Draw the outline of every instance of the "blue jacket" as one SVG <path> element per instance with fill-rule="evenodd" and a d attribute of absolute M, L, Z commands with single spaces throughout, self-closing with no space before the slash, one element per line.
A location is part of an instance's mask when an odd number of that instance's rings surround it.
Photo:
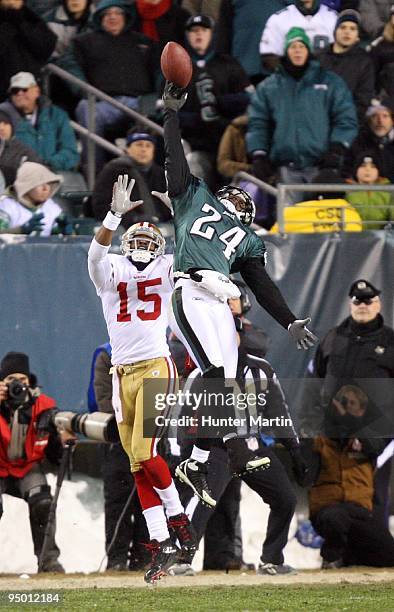
<path fill-rule="evenodd" d="M 280 65 L 275 73 L 258 85 L 248 110 L 249 120 L 246 138 L 248 152 L 252 153 L 257 150 L 263 150 L 267 152 L 271 161 L 276 165 L 288 165 L 293 162 L 295 168 L 299 169 L 315 165 L 326 152 L 332 143 L 339 143 L 349 148 L 358 132 L 356 112 L 351 93 L 344 81 L 333 72 L 323 69 L 317 61 L 312 60 L 300 81 L 295 79 Z"/>
<path fill-rule="evenodd" d="M 9 100 L 0 105 L 0 110 L 4 110 L 11 116 L 16 138 L 35 151 L 46 165 L 55 171 L 66 171 L 75 170 L 79 162 L 79 156 L 75 134 L 70 124 L 69 118 L 66 112 L 52 103 L 44 97 L 40 97 L 38 104 L 38 118 L 35 126 L 22 116 Z"/>

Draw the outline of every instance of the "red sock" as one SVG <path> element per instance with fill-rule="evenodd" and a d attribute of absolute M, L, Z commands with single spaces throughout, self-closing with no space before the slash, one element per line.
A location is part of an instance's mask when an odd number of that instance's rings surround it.
<path fill-rule="evenodd" d="M 159 495 L 157 494 L 143 470 L 139 470 L 138 472 L 133 473 L 134 479 L 136 484 L 138 496 L 141 504 L 142 510 L 146 510 L 155 506 L 162 505 Z"/>
<path fill-rule="evenodd" d="M 149 481 L 152 486 L 158 489 L 165 489 L 171 485 L 172 481 L 172 477 L 170 471 L 166 462 L 159 454 L 145 461 L 141 462 L 144 471 Z"/>

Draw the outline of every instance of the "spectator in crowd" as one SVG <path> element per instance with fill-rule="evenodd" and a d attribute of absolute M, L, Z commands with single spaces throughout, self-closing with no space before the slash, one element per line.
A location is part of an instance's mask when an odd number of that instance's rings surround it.
<path fill-rule="evenodd" d="M 380 567 L 394 567 L 394 540 L 389 531 L 372 513 L 373 487 L 373 475 L 376 458 L 385 443 L 376 438 L 368 423 L 368 396 L 357 386 L 348 385 L 341 388 L 333 399 L 331 412 L 327 425 L 334 433 L 334 437 L 320 436 L 314 440 L 314 450 L 318 456 L 319 465 L 317 479 L 309 493 L 309 506 L 312 525 L 324 539 L 321 549 L 322 569 L 336 569 L 346 565 L 366 565 Z"/>
<path fill-rule="evenodd" d="M 54 9 L 60 5 L 62 0 L 26 0 L 26 6 L 28 7 L 38 15 L 41 17 L 44 17 L 48 11 Z"/>
<path fill-rule="evenodd" d="M 365 113 L 374 94 L 375 82 L 374 66 L 370 56 L 360 45 L 360 15 L 355 11 L 349 9 L 339 14 L 334 31 L 334 42 L 317 57 L 322 65 L 326 70 L 331 70 L 343 78 L 352 93 L 360 124 L 365 119 Z"/>
<path fill-rule="evenodd" d="M 149 542 L 149 536 L 138 498 L 135 494 L 129 499 L 133 490 L 134 482 L 130 469 L 130 462 L 120 442 L 102 445 L 103 458 L 102 471 L 104 486 L 105 548 L 107 555 L 107 570 L 143 570 L 150 560 L 148 549 L 142 544 Z M 109 413 L 113 413 L 112 396 L 111 353 L 111 345 L 107 343 L 95 349 L 92 365 L 91 386 L 92 392 L 89 396 L 89 410 Z"/>
<path fill-rule="evenodd" d="M 46 572 L 65 572 L 58 559 L 60 552 L 55 540 L 55 528 L 50 530 L 44 558 L 40 558 L 52 499 L 50 488 L 41 464 L 46 455 L 54 463 L 58 463 L 61 453 L 61 440 L 65 441 L 70 435 L 66 433 L 58 434 L 55 427 L 51 424 L 51 417 L 56 407 L 55 401 L 41 392 L 35 375 L 31 373 L 27 354 L 16 352 L 9 352 L 3 357 L 0 367 L 0 518 L 3 512 L 1 495 L 6 494 L 24 499 L 28 503 L 30 524 L 34 547 L 34 553 L 40 562 L 39 571 Z"/>
<path fill-rule="evenodd" d="M 25 161 L 41 162 L 41 160 L 34 150 L 25 145 L 14 136 L 12 121 L 9 115 L 4 111 L 0 111 L 0 168 L 5 180 L 5 187 L 12 185 L 15 180 L 17 171 L 20 165 Z"/>
<path fill-rule="evenodd" d="M 243 115 L 233 120 L 228 126 L 223 134 L 219 144 L 217 160 L 217 168 L 220 174 L 231 182 L 234 176 L 237 172 L 242 171 L 253 173 L 253 169 L 247 154 L 245 140 L 248 121 L 248 115 Z M 264 227 L 270 229 L 275 220 L 275 199 L 258 188 L 252 181 L 243 180 L 239 182 L 239 186 L 247 191 L 252 197 L 256 207 L 255 223 Z"/>
<path fill-rule="evenodd" d="M 259 50 L 261 34 L 269 17 L 287 6 L 287 0 L 245 0 L 241 2 L 234 0 L 222 0 L 220 8 L 217 26 L 217 44 L 218 51 L 231 55 L 240 62 L 251 81 L 255 86 L 268 72 L 262 66 Z"/>
<path fill-rule="evenodd" d="M 16 138 L 33 149 L 47 166 L 56 172 L 75 171 L 79 161 L 75 135 L 67 115 L 63 110 L 50 102 L 46 97 L 41 95 L 41 91 L 33 74 L 29 72 L 19 72 L 11 77 L 8 90 L 9 98 L 0 105 L 0 110 L 6 112 L 10 115 L 15 131 Z"/>
<path fill-rule="evenodd" d="M 188 99 L 179 114 L 182 136 L 188 143 L 193 151 L 186 156 L 192 173 L 204 179 L 213 190 L 217 188 L 216 158 L 219 142 L 225 128 L 231 119 L 245 111 L 249 100 L 250 83 L 246 74 L 238 61 L 231 57 L 217 52 L 213 32 L 214 24 L 211 19 L 203 15 L 190 17 L 186 25 L 187 47 L 191 55 L 193 66 L 192 80 L 188 88 Z"/>
<path fill-rule="evenodd" d="M 181 0 L 182 7 L 187 10 L 190 14 L 195 15 L 200 15 L 204 14 L 212 18 L 216 22 L 219 17 L 219 13 L 220 5 L 222 0 Z"/>
<path fill-rule="evenodd" d="M 352 177 L 355 160 L 362 154 L 367 155 L 372 155 L 378 163 L 382 176 L 389 179 L 390 183 L 394 183 L 394 121 L 393 117 L 394 109 L 394 102 L 387 98 L 381 100 L 377 99 L 372 100 L 366 114 L 367 121 L 365 126 L 361 129 L 359 134 L 353 143 L 345 158 L 344 176 Z"/>
<path fill-rule="evenodd" d="M 142 205 L 122 216 L 122 225 L 126 230 L 133 224 L 141 220 L 148 220 L 154 224 L 171 220 L 171 212 L 150 192 L 154 191 L 161 192 L 166 192 L 166 183 L 164 171 L 154 160 L 156 144 L 155 137 L 145 132 L 131 131 L 126 138 L 126 154 L 107 163 L 97 177 L 92 199 L 93 216 L 100 221 L 104 219 L 109 210 L 112 197 L 112 190 L 114 182 L 120 174 L 127 175 L 136 181 L 133 190 L 133 197 L 144 200 Z"/>
<path fill-rule="evenodd" d="M 69 69 L 77 76 L 132 109 L 137 110 L 140 96 L 153 93 L 156 89 L 155 79 L 158 75 L 159 65 L 158 45 L 144 35 L 133 30 L 134 11 L 131 6 L 120 0 L 101 0 L 93 17 L 95 30 L 76 37 L 73 44 L 73 51 L 69 59 Z M 98 135 L 104 136 L 106 129 L 118 127 L 128 119 L 125 114 L 105 101 L 96 101 L 95 130 Z M 77 121 L 86 127 L 88 124 L 88 101 L 84 99 L 79 102 L 76 111 Z M 101 169 L 105 159 L 104 150 L 96 147 L 97 170 Z"/>
<path fill-rule="evenodd" d="M 389 18 L 391 6 L 393 5 L 392 0 L 360 0 L 359 6 L 363 27 L 370 39 L 372 39 L 379 35 L 382 31 Z"/>
<path fill-rule="evenodd" d="M 370 52 L 375 65 L 376 77 L 376 90 L 381 95 L 382 93 L 394 99 L 394 4 L 392 4 L 390 11 L 390 16 L 381 35 L 373 41 L 369 47 Z"/>
<path fill-rule="evenodd" d="M 55 7 L 45 15 L 45 19 L 48 26 L 54 33 L 57 39 L 55 48 L 50 58 L 50 62 L 57 62 L 62 55 L 70 48 L 70 45 L 75 36 L 85 32 L 88 28 L 89 20 L 92 14 L 92 0 L 63 0 Z"/>
<path fill-rule="evenodd" d="M 136 0 L 136 5 L 137 17 L 135 25 L 135 29 L 154 41 L 158 43 L 161 49 L 171 40 L 183 45 L 186 20 L 190 17 L 190 13 L 182 7 L 177 4 L 176 0 Z"/>
<path fill-rule="evenodd" d="M 363 154 L 355 160 L 354 169 L 354 178 L 353 182 L 356 184 L 363 184 L 367 187 L 365 191 L 350 192 L 345 195 L 346 199 L 358 212 L 363 222 L 363 229 L 382 229 L 394 219 L 394 194 L 383 190 L 384 185 L 390 184 L 389 180 L 381 176 L 379 166 L 379 162 L 372 156 L 366 156 Z M 382 191 L 368 191 L 368 185 L 382 185 Z"/>
<path fill-rule="evenodd" d="M 24 162 L 18 170 L 13 188 L 9 194 L 0 198 L 0 233 L 9 233 L 28 234 L 35 233 L 46 237 L 52 233 L 72 233 L 60 206 L 52 198 L 60 186 L 63 179 L 60 175 L 55 175 L 43 165 L 33 162 Z"/>
<path fill-rule="evenodd" d="M 333 35 L 337 17 L 337 13 L 326 6 L 321 4 L 319 0 L 295 0 L 295 3 L 269 17 L 261 36 L 260 52 L 264 66 L 270 73 L 277 67 L 284 52 L 286 36 L 291 27 L 302 28 L 306 33 L 310 41 L 310 49 L 314 52 L 321 51 L 334 41 Z"/>
<path fill-rule="evenodd" d="M 26 0 L 0 0 L 0 102 L 6 97 L 10 77 L 21 70 L 32 72 L 38 78 L 41 68 L 48 60 L 55 47 L 56 41 L 56 36 L 39 16 L 24 5 Z"/>
<path fill-rule="evenodd" d="M 311 183 L 321 169 L 332 168 L 340 170 L 345 151 L 351 144 L 357 134 L 357 121 L 355 108 L 350 91 L 341 78 L 320 66 L 319 62 L 311 58 L 311 48 L 309 38 L 302 28 L 294 27 L 287 33 L 285 44 L 285 55 L 282 59 L 277 72 L 258 85 L 248 110 L 249 118 L 247 137 L 247 149 L 253 160 L 254 175 L 264 181 L 270 180 L 274 172 L 278 172 L 280 182 L 287 184 L 292 183 Z M 289 194 L 288 204 L 306 199 L 301 192 Z"/>
<path fill-rule="evenodd" d="M 299 426 L 305 432 L 321 432 L 327 405 L 342 385 L 357 380 L 360 388 L 362 384 L 368 396 L 382 413 L 387 417 L 386 405 L 392 396 L 391 380 L 394 376 L 394 331 L 385 324 L 380 312 L 381 308 L 380 291 L 370 282 L 364 279 L 359 279 L 352 283 L 349 292 L 349 303 L 350 315 L 336 327 L 330 330 L 319 344 L 311 368 L 312 377 L 323 380 L 319 388 L 319 400 L 304 401 Z M 389 483 L 391 466 L 389 460 L 375 473 L 374 484 L 374 513 L 381 521 L 387 524 L 388 518 Z M 386 429 L 378 434 L 383 438 L 392 433 Z M 391 403 L 388 410 L 392 411 Z"/>

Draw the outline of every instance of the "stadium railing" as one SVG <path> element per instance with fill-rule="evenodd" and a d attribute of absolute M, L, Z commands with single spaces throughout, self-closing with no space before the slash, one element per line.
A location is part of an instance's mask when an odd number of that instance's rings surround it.
<path fill-rule="evenodd" d="M 336 184 L 316 183 L 304 184 L 284 184 L 280 183 L 275 187 L 263 181 L 244 171 L 239 171 L 233 178 L 232 183 L 237 184 L 241 181 L 248 181 L 253 183 L 265 192 L 275 196 L 277 201 L 277 220 L 279 233 L 285 234 L 285 216 L 284 211 L 287 206 L 287 196 L 288 192 L 295 191 L 310 193 L 335 193 L 342 192 L 346 193 L 353 192 L 389 192 L 394 194 L 394 184 L 365 185 L 340 183 Z M 338 231 L 345 231 L 345 216 L 346 206 L 335 206 L 341 210 L 341 217 L 340 221 L 324 222 L 338 226 Z M 387 225 L 390 230 L 394 223 L 394 206 L 374 205 L 375 210 L 392 208 L 392 221 L 387 221 Z M 376 225 L 381 220 L 362 220 L 363 226 Z M 292 221 L 292 223 L 304 223 L 305 221 L 301 219 L 298 221 Z M 302 208 L 302 203 L 296 205 Z M 358 206 L 353 206 L 356 211 Z M 366 205 L 360 205 L 363 209 Z"/>

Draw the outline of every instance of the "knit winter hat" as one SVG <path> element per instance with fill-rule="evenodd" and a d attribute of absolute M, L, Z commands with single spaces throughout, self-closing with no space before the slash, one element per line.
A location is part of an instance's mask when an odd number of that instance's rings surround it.
<path fill-rule="evenodd" d="M 299 27 L 292 27 L 287 33 L 285 39 L 285 47 L 284 51 L 287 52 L 289 46 L 296 41 L 301 42 L 306 46 L 309 51 L 311 51 L 311 43 L 309 38 L 304 29 Z"/>
<path fill-rule="evenodd" d="M 30 376 L 29 359 L 28 355 L 18 352 L 8 352 L 4 357 L 1 362 L 0 367 L 0 378 L 1 380 L 5 378 L 11 374 L 17 374 L 15 373 L 25 374 L 26 376 Z"/>
<path fill-rule="evenodd" d="M 358 27 L 359 30 L 361 26 L 361 16 L 356 10 L 350 9 L 346 9 L 339 13 L 335 26 L 334 33 L 338 27 L 343 23 L 348 21 L 355 23 Z"/>
<path fill-rule="evenodd" d="M 353 169 L 353 175 L 355 179 L 357 176 L 357 171 L 360 166 L 364 163 L 368 162 L 373 163 L 376 167 L 378 171 L 380 177 L 382 177 L 382 167 L 379 159 L 377 155 L 373 152 L 367 151 L 363 151 L 365 152 L 358 154 L 354 160 L 352 171 Z"/>
<path fill-rule="evenodd" d="M 18 199 L 21 203 L 29 207 L 32 206 L 30 201 L 24 197 L 29 191 L 45 183 L 49 183 L 51 187 L 51 192 L 49 197 L 53 196 L 59 188 L 61 183 L 63 182 L 63 177 L 52 172 L 45 166 L 39 163 L 26 161 L 19 167 L 14 184 L 14 188 Z"/>

